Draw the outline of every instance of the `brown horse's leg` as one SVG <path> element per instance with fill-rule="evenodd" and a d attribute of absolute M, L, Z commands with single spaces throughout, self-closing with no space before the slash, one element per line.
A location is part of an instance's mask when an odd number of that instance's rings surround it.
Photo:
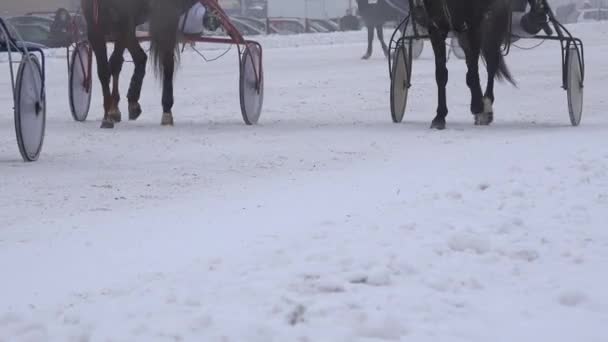
<path fill-rule="evenodd" d="M 109 62 L 112 79 L 112 90 L 111 95 L 112 99 L 112 103 L 108 113 L 109 117 L 115 122 L 121 122 L 121 113 L 119 107 L 120 98 L 119 85 L 119 78 L 122 67 L 124 63 L 124 59 L 123 55 L 125 50 L 124 40 L 120 39 L 115 43 L 115 47 Z"/>
<path fill-rule="evenodd" d="M 133 76 L 132 76 L 127 96 L 129 104 L 129 120 L 135 120 L 141 115 L 142 111 L 139 101 L 144 78 L 145 76 L 147 60 L 147 55 L 137 40 L 134 33 L 133 36 L 129 41 L 127 47 L 132 57 L 135 67 Z"/>
<path fill-rule="evenodd" d="M 112 105 L 113 100 L 111 96 L 109 84 L 110 80 L 110 71 L 107 56 L 107 50 L 105 37 L 94 30 L 89 30 L 89 41 L 96 57 L 98 77 L 101 85 L 104 101 L 104 115 L 102 121 L 101 128 L 114 128 L 114 121 L 107 115 Z"/>

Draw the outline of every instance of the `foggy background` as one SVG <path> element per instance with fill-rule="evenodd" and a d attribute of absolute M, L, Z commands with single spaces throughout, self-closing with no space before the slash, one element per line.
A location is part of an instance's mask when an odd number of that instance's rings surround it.
<path fill-rule="evenodd" d="M 356 9 L 356 0 L 269 0 L 265 1 L 261 0 L 219 0 L 224 8 L 234 13 L 240 11 L 246 14 L 246 8 L 253 3 L 262 3 L 266 5 L 268 16 L 276 17 L 322 18 L 320 19 L 342 17 L 350 7 Z M 41 11 L 53 11 L 60 7 L 64 7 L 75 12 L 79 8 L 80 0 L 2 0 L 0 3 L 0 13 L 4 16 L 24 14 L 28 12 Z M 586 0 L 549 0 L 549 3 L 554 7 L 572 3 L 582 5 Z M 602 0 L 588 0 L 593 6 L 599 6 Z M 603 6 L 607 7 L 605 1 Z"/>

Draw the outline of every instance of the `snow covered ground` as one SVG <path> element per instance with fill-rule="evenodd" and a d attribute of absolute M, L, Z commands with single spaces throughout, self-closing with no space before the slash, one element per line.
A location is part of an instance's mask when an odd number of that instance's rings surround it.
<path fill-rule="evenodd" d="M 414 82 L 405 124 L 390 123 L 387 66 L 378 49 L 372 61 L 359 60 L 365 48 L 363 32 L 336 35 L 265 38 L 266 100 L 260 126 L 246 127 L 240 119 L 235 52 L 213 64 L 202 64 L 192 52 L 183 56 L 176 86 L 175 128 L 160 127 L 159 86 L 150 71 L 142 102 L 145 112 L 139 122 L 124 122 L 112 131 L 100 130 L 100 93 L 97 87 L 89 122 L 73 123 L 68 110 L 65 63 L 61 50 L 48 59 L 48 120 L 45 146 L 39 163 L 21 163 L 14 136 L 8 80 L 0 84 L 0 182 L 0 341 L 478 341 L 608 341 L 608 229 L 608 126 L 606 88 L 608 80 L 608 24 L 595 24 L 572 27 L 586 43 L 587 71 L 583 125 L 574 129 L 569 124 L 565 92 L 560 88 L 560 51 L 553 42 L 528 52 L 515 49 L 507 59 L 520 88 L 499 84 L 495 123 L 489 127 L 473 127 L 463 61 L 450 60 L 449 129 L 439 132 L 427 129 L 435 110 L 435 89 L 430 45 L 414 66 Z"/>

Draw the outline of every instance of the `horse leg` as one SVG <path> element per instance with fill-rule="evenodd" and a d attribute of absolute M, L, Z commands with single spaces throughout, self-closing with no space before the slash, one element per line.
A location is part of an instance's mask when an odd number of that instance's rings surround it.
<path fill-rule="evenodd" d="M 175 63 L 173 54 L 173 50 L 170 50 L 170 55 L 165 56 L 164 60 L 163 73 L 163 90 L 162 99 L 163 113 L 161 121 L 161 125 L 166 126 L 173 126 L 174 122 L 172 112 L 172 107 L 174 103 L 173 86 L 173 79 Z"/>
<path fill-rule="evenodd" d="M 141 91 L 146 70 L 147 56 L 138 41 L 133 37 L 128 45 L 128 49 L 132 57 L 135 66 L 133 75 L 130 84 L 127 96 L 128 102 L 129 120 L 136 120 L 141 115 L 142 111 L 139 101 L 141 95 Z"/>
<path fill-rule="evenodd" d="M 475 124 L 478 125 L 490 125 L 494 120 L 493 106 L 495 98 L 494 93 L 494 83 L 498 70 L 501 56 L 500 55 L 500 50 L 496 49 L 496 53 L 486 54 L 485 58 L 486 60 L 486 66 L 488 78 L 485 92 L 483 98 L 483 109 L 480 113 L 476 115 Z"/>
<path fill-rule="evenodd" d="M 445 41 L 446 39 L 446 34 L 433 30 L 430 34 L 431 41 L 435 57 L 435 73 L 438 92 L 438 99 L 437 116 L 432 120 L 431 128 L 442 130 L 446 128 L 446 117 L 448 113 L 446 94 L 446 87 L 448 80 L 447 58 Z"/>
<path fill-rule="evenodd" d="M 112 105 L 112 99 L 109 85 L 110 81 L 110 71 L 107 54 L 106 41 L 102 34 L 98 34 L 93 30 L 89 30 L 89 41 L 96 56 L 98 77 L 101 85 L 104 101 L 104 115 L 102 121 L 101 128 L 114 128 L 114 123 L 108 113 Z"/>
<path fill-rule="evenodd" d="M 120 39 L 115 43 L 115 47 L 109 61 L 110 71 L 112 79 L 112 90 L 111 95 L 112 99 L 112 103 L 108 113 L 108 115 L 113 121 L 117 123 L 121 121 L 121 113 L 119 107 L 120 98 L 119 89 L 119 78 L 122 67 L 124 63 L 124 59 L 123 55 L 125 50 L 124 43 Z"/>
<path fill-rule="evenodd" d="M 380 42 L 384 53 L 387 58 L 389 54 L 388 47 L 384 41 L 383 26 L 384 25 L 380 24 L 376 26 L 377 36 Z"/>
<path fill-rule="evenodd" d="M 482 100 L 482 92 L 480 83 L 479 68 L 480 45 L 479 36 L 477 32 L 473 30 L 469 30 L 463 38 L 466 39 L 466 48 L 463 49 L 465 53 L 467 67 L 468 69 L 466 77 L 466 81 L 471 93 L 471 101 L 470 108 L 471 112 L 475 117 L 475 122 L 477 125 L 478 115 L 484 112 L 484 104 Z"/>
<path fill-rule="evenodd" d="M 367 24 L 368 40 L 368 47 L 366 53 L 362 58 L 362 59 L 366 60 L 370 58 L 372 54 L 373 50 L 374 27 L 373 25 Z"/>

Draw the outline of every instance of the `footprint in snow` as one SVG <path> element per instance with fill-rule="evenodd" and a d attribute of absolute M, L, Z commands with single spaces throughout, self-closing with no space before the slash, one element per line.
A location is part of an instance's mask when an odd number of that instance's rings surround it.
<path fill-rule="evenodd" d="M 561 293 L 558 297 L 558 302 L 562 305 L 568 307 L 575 307 L 579 306 L 587 301 L 587 296 L 583 293 L 579 291 L 568 291 Z"/>
<path fill-rule="evenodd" d="M 377 270 L 373 270 L 370 272 L 360 274 L 356 274 L 349 277 L 349 282 L 353 284 L 360 284 L 374 286 L 390 286 L 391 282 L 390 272 L 385 269 L 379 269 Z"/>
<path fill-rule="evenodd" d="M 465 233 L 461 233 L 452 236 L 448 241 L 448 247 L 452 250 L 456 252 L 462 252 L 471 251 L 477 254 L 484 254 L 489 252 L 491 247 L 490 242 L 486 239 L 470 234 Z"/>

